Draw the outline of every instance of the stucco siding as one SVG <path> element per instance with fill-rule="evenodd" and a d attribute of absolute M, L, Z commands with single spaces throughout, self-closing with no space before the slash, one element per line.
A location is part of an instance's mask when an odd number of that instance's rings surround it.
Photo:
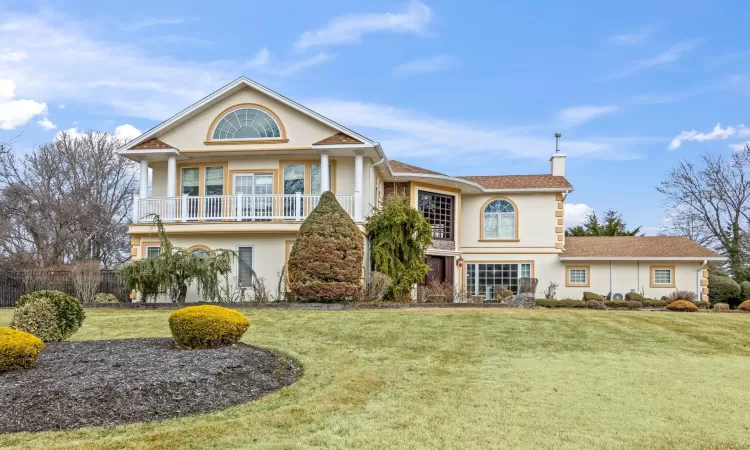
<path fill-rule="evenodd" d="M 282 149 L 291 148 L 310 148 L 312 144 L 330 136 L 339 131 L 301 113 L 293 108 L 250 88 L 245 88 L 213 105 L 181 125 L 159 136 L 160 140 L 180 150 L 209 150 L 219 151 L 238 148 L 260 150 L 264 148 Z M 270 110 L 277 115 L 286 131 L 288 142 L 267 144 L 211 145 L 205 145 L 206 138 L 215 119 L 225 110 L 239 104 L 259 104 Z"/>
<path fill-rule="evenodd" d="M 490 248 L 496 247 L 524 249 L 535 248 L 554 248 L 558 239 L 556 231 L 557 223 L 557 218 L 555 213 L 557 209 L 557 201 L 554 193 L 537 194 L 481 195 L 462 195 L 461 233 L 460 240 L 462 248 L 466 247 L 475 248 L 479 247 Z M 489 201 L 496 198 L 504 198 L 512 201 L 516 206 L 516 216 L 518 232 L 517 241 L 494 241 L 482 239 L 481 226 L 484 205 Z"/>

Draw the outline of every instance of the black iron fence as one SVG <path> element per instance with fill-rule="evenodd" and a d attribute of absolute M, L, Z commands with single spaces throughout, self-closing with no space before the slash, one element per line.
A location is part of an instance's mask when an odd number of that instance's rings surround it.
<path fill-rule="evenodd" d="M 62 271 L 46 272 L 43 277 L 29 276 L 23 272 L 7 271 L 0 271 L 0 308 L 14 307 L 17 299 L 26 293 L 33 291 L 44 289 L 56 290 L 75 295 L 75 290 L 71 271 Z M 120 301 L 125 302 L 129 301 L 129 293 L 125 288 L 124 284 L 115 271 L 102 269 L 98 292 L 114 294 Z"/>

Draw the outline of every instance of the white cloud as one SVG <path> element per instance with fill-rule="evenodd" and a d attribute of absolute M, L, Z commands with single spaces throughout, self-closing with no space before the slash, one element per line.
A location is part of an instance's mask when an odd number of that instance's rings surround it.
<path fill-rule="evenodd" d="M 619 107 L 613 106 L 603 106 L 583 105 L 581 106 L 571 107 L 561 110 L 558 114 L 558 119 L 562 125 L 572 127 L 577 126 L 604 115 L 613 113 L 617 111 Z"/>
<path fill-rule="evenodd" d="M 750 141 L 746 141 L 738 144 L 733 144 L 729 145 L 729 148 L 733 149 L 731 150 L 739 151 L 743 150 L 748 146 L 750 146 Z"/>
<path fill-rule="evenodd" d="M 142 134 L 138 129 L 133 126 L 129 124 L 125 124 L 116 127 L 114 131 L 114 137 L 122 142 L 126 142 L 130 141 L 134 139 Z"/>
<path fill-rule="evenodd" d="M 63 133 L 65 133 L 72 139 L 77 139 L 81 138 L 84 134 L 85 133 L 80 131 L 76 128 L 67 128 L 69 129 L 58 131 L 60 132 L 56 133 L 55 138 L 56 139 L 60 138 Z"/>
<path fill-rule="evenodd" d="M 3 14 L 0 18 L 0 41 L 4 46 L 29 55 L 25 60 L 11 62 L 0 60 L 0 74 L 5 78 L 25 81 L 17 87 L 19 98 L 41 98 L 52 104 L 78 103 L 115 115 L 163 120 L 244 73 L 251 73 L 255 78 L 289 76 L 299 71 L 332 60 L 330 55 L 316 55 L 302 60 L 274 61 L 269 57 L 263 65 L 263 59 L 203 61 L 154 56 L 151 52 L 133 45 L 119 44 L 92 38 L 88 33 L 89 25 L 70 17 L 44 12 L 32 14 Z"/>
<path fill-rule="evenodd" d="M 298 50 L 322 46 L 349 44 L 359 42 L 364 35 L 377 32 L 408 33 L 422 35 L 426 33 L 426 29 L 432 18 L 432 13 L 429 7 L 419 1 L 411 1 L 403 12 L 391 13 L 376 13 L 350 14 L 338 17 L 334 19 L 321 29 L 306 32 L 301 35 L 294 45 Z"/>
<path fill-rule="evenodd" d="M 37 122 L 40 126 L 46 130 L 52 130 L 57 129 L 56 125 L 49 120 L 49 118 L 45 117 L 43 118 Z"/>
<path fill-rule="evenodd" d="M 630 33 L 617 35 L 610 37 L 609 40 L 612 44 L 628 46 L 637 45 L 642 45 L 648 42 L 649 37 L 660 27 L 651 25 Z"/>
<path fill-rule="evenodd" d="M 683 131 L 672 140 L 667 148 L 670 150 L 674 150 L 680 147 L 683 142 L 701 142 L 717 140 L 725 140 L 731 137 L 746 137 L 750 136 L 750 129 L 741 124 L 736 127 L 729 126 L 723 129 L 720 124 L 717 124 L 710 133 L 702 133 L 695 130 Z"/>
<path fill-rule="evenodd" d="M 663 52 L 653 57 L 640 60 L 632 61 L 620 70 L 611 74 L 604 78 L 609 80 L 623 78 L 642 71 L 648 69 L 666 65 L 676 62 L 693 50 L 703 41 L 699 40 L 693 40 L 691 41 L 684 41 L 675 45 Z"/>
<path fill-rule="evenodd" d="M 269 64 L 271 55 L 269 50 L 264 47 L 250 60 L 249 65 L 252 67 L 263 67 Z"/>
<path fill-rule="evenodd" d="M 46 113 L 47 107 L 45 103 L 32 100 L 24 99 L 14 100 L 16 84 L 12 79 L 2 79 L 0 82 L 0 130 L 11 130 L 24 125 L 30 121 L 35 116 Z"/>
<path fill-rule="evenodd" d="M 150 17 L 127 25 L 122 27 L 123 30 L 130 31 L 135 31 L 150 27 L 157 26 L 164 26 L 188 23 L 196 21 L 194 19 L 188 20 L 184 18 L 179 17 L 171 18 L 160 18 Z"/>
<path fill-rule="evenodd" d="M 578 204 L 572 203 L 564 203 L 564 222 L 567 227 L 573 227 L 582 224 L 586 217 L 594 211 L 594 209 L 588 205 L 583 203 Z"/>
<path fill-rule="evenodd" d="M 312 109 L 345 125 L 360 131 L 366 135 L 372 133 L 380 138 L 381 143 L 390 157 L 396 158 L 400 156 L 421 157 L 449 156 L 455 158 L 458 154 L 464 163 L 473 157 L 482 163 L 487 170 L 494 171 L 485 162 L 499 158 L 536 159 L 548 157 L 554 150 L 554 139 L 551 133 L 537 134 L 527 130 L 512 130 L 445 118 L 437 118 L 387 105 L 328 99 L 312 99 L 302 102 Z M 567 155 L 584 156 L 611 159 L 631 159 L 639 157 L 626 147 L 638 143 L 636 138 L 597 138 L 564 141 Z"/>
<path fill-rule="evenodd" d="M 24 52 L 14 52 L 9 49 L 5 49 L 0 52 L 0 62 L 19 62 L 27 59 L 28 55 Z"/>
<path fill-rule="evenodd" d="M 458 63 L 458 59 L 452 56 L 446 55 L 437 55 L 432 57 L 417 59 L 395 66 L 392 70 L 392 75 L 401 77 L 424 74 L 448 70 L 456 67 Z"/>

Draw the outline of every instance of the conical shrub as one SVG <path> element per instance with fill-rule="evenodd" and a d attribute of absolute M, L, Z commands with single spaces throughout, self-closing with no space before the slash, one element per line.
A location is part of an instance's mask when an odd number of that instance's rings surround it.
<path fill-rule="evenodd" d="M 325 192 L 316 207 L 301 225 L 288 260 L 288 275 L 291 290 L 300 301 L 332 301 L 349 299 L 358 293 L 361 288 L 364 236 L 331 192 Z"/>

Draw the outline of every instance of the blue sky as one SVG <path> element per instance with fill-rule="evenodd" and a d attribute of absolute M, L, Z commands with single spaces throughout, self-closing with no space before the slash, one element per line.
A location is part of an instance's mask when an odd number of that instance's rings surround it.
<path fill-rule="evenodd" d="M 563 132 L 562 149 L 568 156 L 568 177 L 577 189 L 567 198 L 567 225 L 576 222 L 588 211 L 620 210 L 629 225 L 641 225 L 652 235 L 665 223 L 662 199 L 654 188 L 681 159 L 698 159 L 704 151 L 730 155 L 734 147 L 750 139 L 750 128 L 745 127 L 750 91 L 750 52 L 746 29 L 750 16 L 750 5 L 745 2 L 686 1 L 574 2 L 421 1 L 211 2 L 171 1 L 85 2 L 0 1 L 0 142 L 16 137 L 14 146 L 19 152 L 52 140 L 59 130 L 103 130 L 125 138 L 146 129 L 240 75 L 248 76 L 382 143 L 389 157 L 454 175 L 546 173 L 556 131 Z"/>

